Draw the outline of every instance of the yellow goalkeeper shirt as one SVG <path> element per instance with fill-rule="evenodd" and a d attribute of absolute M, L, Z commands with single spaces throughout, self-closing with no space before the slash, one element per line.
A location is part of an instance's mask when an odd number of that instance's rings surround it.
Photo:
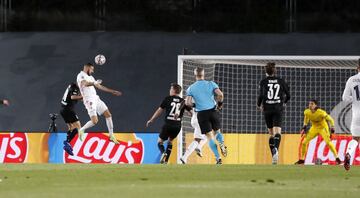
<path fill-rule="evenodd" d="M 311 120 L 312 127 L 317 128 L 328 128 L 328 121 L 331 127 L 334 127 L 334 121 L 332 117 L 323 110 L 319 108 L 314 112 L 313 112 L 309 109 L 305 109 L 304 114 L 304 125 L 307 125 Z"/>

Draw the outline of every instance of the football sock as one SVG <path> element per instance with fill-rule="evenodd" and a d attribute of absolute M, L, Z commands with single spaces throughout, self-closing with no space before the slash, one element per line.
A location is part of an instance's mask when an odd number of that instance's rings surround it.
<path fill-rule="evenodd" d="M 208 139 L 202 139 L 198 145 L 197 148 L 200 150 L 202 150 L 202 147 L 206 144 L 207 140 Z"/>
<path fill-rule="evenodd" d="M 183 156 L 183 158 L 186 162 L 187 160 L 187 159 L 199 144 L 197 141 L 193 141 L 188 147 L 186 151 Z"/>
<path fill-rule="evenodd" d="M 212 139 L 210 139 L 209 142 L 209 146 L 214 154 L 216 158 L 217 161 L 220 157 L 217 147 L 217 146 L 214 140 Z"/>
<path fill-rule="evenodd" d="M 222 133 L 221 134 L 220 130 L 217 130 L 216 133 L 215 137 L 218 142 L 223 144 L 224 142 L 224 137 Z"/>
<path fill-rule="evenodd" d="M 70 141 L 71 130 L 69 130 L 68 132 L 67 130 L 67 135 L 66 142 L 70 142 L 71 140 Z"/>
<path fill-rule="evenodd" d="M 275 145 L 274 147 L 274 137 L 272 136 L 270 136 L 269 140 L 269 144 L 270 150 L 272 155 L 276 154 L 272 152 L 274 152 Z"/>
<path fill-rule="evenodd" d="M 94 126 L 96 125 L 94 124 L 91 120 L 87 122 L 80 130 L 85 131 L 85 130 Z"/>
<path fill-rule="evenodd" d="M 353 140 L 350 141 L 348 145 L 346 153 L 350 154 L 351 158 L 351 165 L 353 161 L 355 155 L 354 155 L 356 150 L 358 147 L 358 143 L 357 141 L 353 139 Z"/>
<path fill-rule="evenodd" d="M 166 159 L 165 161 L 168 162 L 172 149 L 172 144 L 168 143 L 166 151 L 167 154 Z"/>
<path fill-rule="evenodd" d="M 113 124 L 112 117 L 108 117 L 107 119 L 106 117 L 106 123 L 110 137 L 111 136 L 113 135 Z"/>
<path fill-rule="evenodd" d="M 160 151 L 160 153 L 164 153 L 165 152 L 165 148 L 163 144 L 164 143 L 160 143 L 159 141 L 158 146 L 158 147 Z"/>
<path fill-rule="evenodd" d="M 274 139 L 274 145 L 279 151 L 279 148 L 281 140 L 281 134 L 275 134 Z"/>
<path fill-rule="evenodd" d="M 78 129 L 76 128 L 74 129 L 70 132 L 71 131 L 68 131 L 67 136 L 67 140 L 66 141 L 70 143 L 75 136 L 78 132 Z"/>

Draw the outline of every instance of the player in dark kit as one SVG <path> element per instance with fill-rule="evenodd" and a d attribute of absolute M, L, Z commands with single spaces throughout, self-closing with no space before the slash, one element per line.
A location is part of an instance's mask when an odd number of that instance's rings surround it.
<path fill-rule="evenodd" d="M 284 80 L 280 78 L 275 76 L 276 69 L 275 64 L 271 62 L 266 64 L 265 69 L 266 75 L 267 77 L 260 81 L 260 85 L 259 87 L 260 91 L 257 103 L 257 108 L 262 111 L 263 111 L 265 120 L 270 136 L 269 140 L 269 144 L 272 156 L 272 163 L 277 165 L 279 154 L 279 148 L 281 140 L 281 128 L 282 124 L 283 108 L 290 98 L 289 89 L 288 85 Z"/>
<path fill-rule="evenodd" d="M 67 88 L 61 101 L 62 107 L 60 113 L 68 127 L 67 137 L 65 141 L 64 142 L 64 149 L 69 155 L 73 155 L 73 150 L 70 144 L 71 140 L 74 138 L 81 126 L 79 119 L 74 110 L 75 105 L 77 101 L 82 99 L 79 88 L 75 83 L 71 83 Z"/>
<path fill-rule="evenodd" d="M 147 121 L 146 125 L 147 127 L 158 117 L 165 111 L 165 122 L 159 135 L 158 143 L 158 147 L 161 153 L 162 153 L 160 161 L 163 164 L 168 162 L 171 153 L 172 147 L 172 141 L 176 138 L 179 133 L 181 129 L 181 122 L 183 114 L 185 110 L 191 111 L 191 107 L 181 108 L 183 103 L 184 103 L 184 99 L 179 96 L 182 89 L 180 85 L 173 83 L 170 89 L 170 96 L 165 97 L 160 106 L 155 112 L 151 118 Z M 166 150 L 163 144 L 168 140 L 168 144 Z"/>

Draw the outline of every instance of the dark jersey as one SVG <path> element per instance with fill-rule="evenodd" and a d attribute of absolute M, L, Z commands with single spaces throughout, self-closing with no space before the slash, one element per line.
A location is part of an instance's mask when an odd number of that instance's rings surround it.
<path fill-rule="evenodd" d="M 75 83 L 73 83 L 69 85 L 65 91 L 64 95 L 61 101 L 62 106 L 68 108 L 74 108 L 74 107 L 77 102 L 77 100 L 72 100 L 71 97 L 73 95 L 80 95 L 80 91 L 78 87 Z"/>
<path fill-rule="evenodd" d="M 160 108 L 164 109 L 166 112 L 165 118 L 165 122 L 168 124 L 172 124 L 181 125 L 181 122 L 185 109 L 190 110 L 188 109 L 192 109 L 188 107 L 182 108 L 181 108 L 184 101 L 184 99 L 178 96 L 167 96 L 162 102 L 160 106 Z M 175 114 L 179 115 L 178 116 L 175 120 Z"/>
<path fill-rule="evenodd" d="M 288 85 L 287 84 L 283 79 L 277 77 L 271 76 L 269 76 L 264 79 L 260 81 L 260 83 L 259 87 L 260 91 L 257 103 L 258 107 L 259 106 L 263 105 L 264 111 L 269 110 L 282 110 L 283 105 L 284 103 L 286 104 L 290 98 L 289 89 Z"/>

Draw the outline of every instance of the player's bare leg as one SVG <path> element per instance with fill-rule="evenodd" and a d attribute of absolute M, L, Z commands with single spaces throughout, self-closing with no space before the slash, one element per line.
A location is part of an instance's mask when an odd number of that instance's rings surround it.
<path fill-rule="evenodd" d="M 354 157 L 357 149 L 359 148 L 360 141 L 360 137 L 353 137 L 353 138 L 348 145 L 344 161 L 344 166 L 345 170 L 349 170 Z"/>
<path fill-rule="evenodd" d="M 109 135 L 109 140 L 114 143 L 116 144 L 120 144 L 119 143 L 113 133 L 113 125 L 112 116 L 109 110 L 106 110 L 103 114 L 106 120 L 106 124 L 108 129 Z"/>

